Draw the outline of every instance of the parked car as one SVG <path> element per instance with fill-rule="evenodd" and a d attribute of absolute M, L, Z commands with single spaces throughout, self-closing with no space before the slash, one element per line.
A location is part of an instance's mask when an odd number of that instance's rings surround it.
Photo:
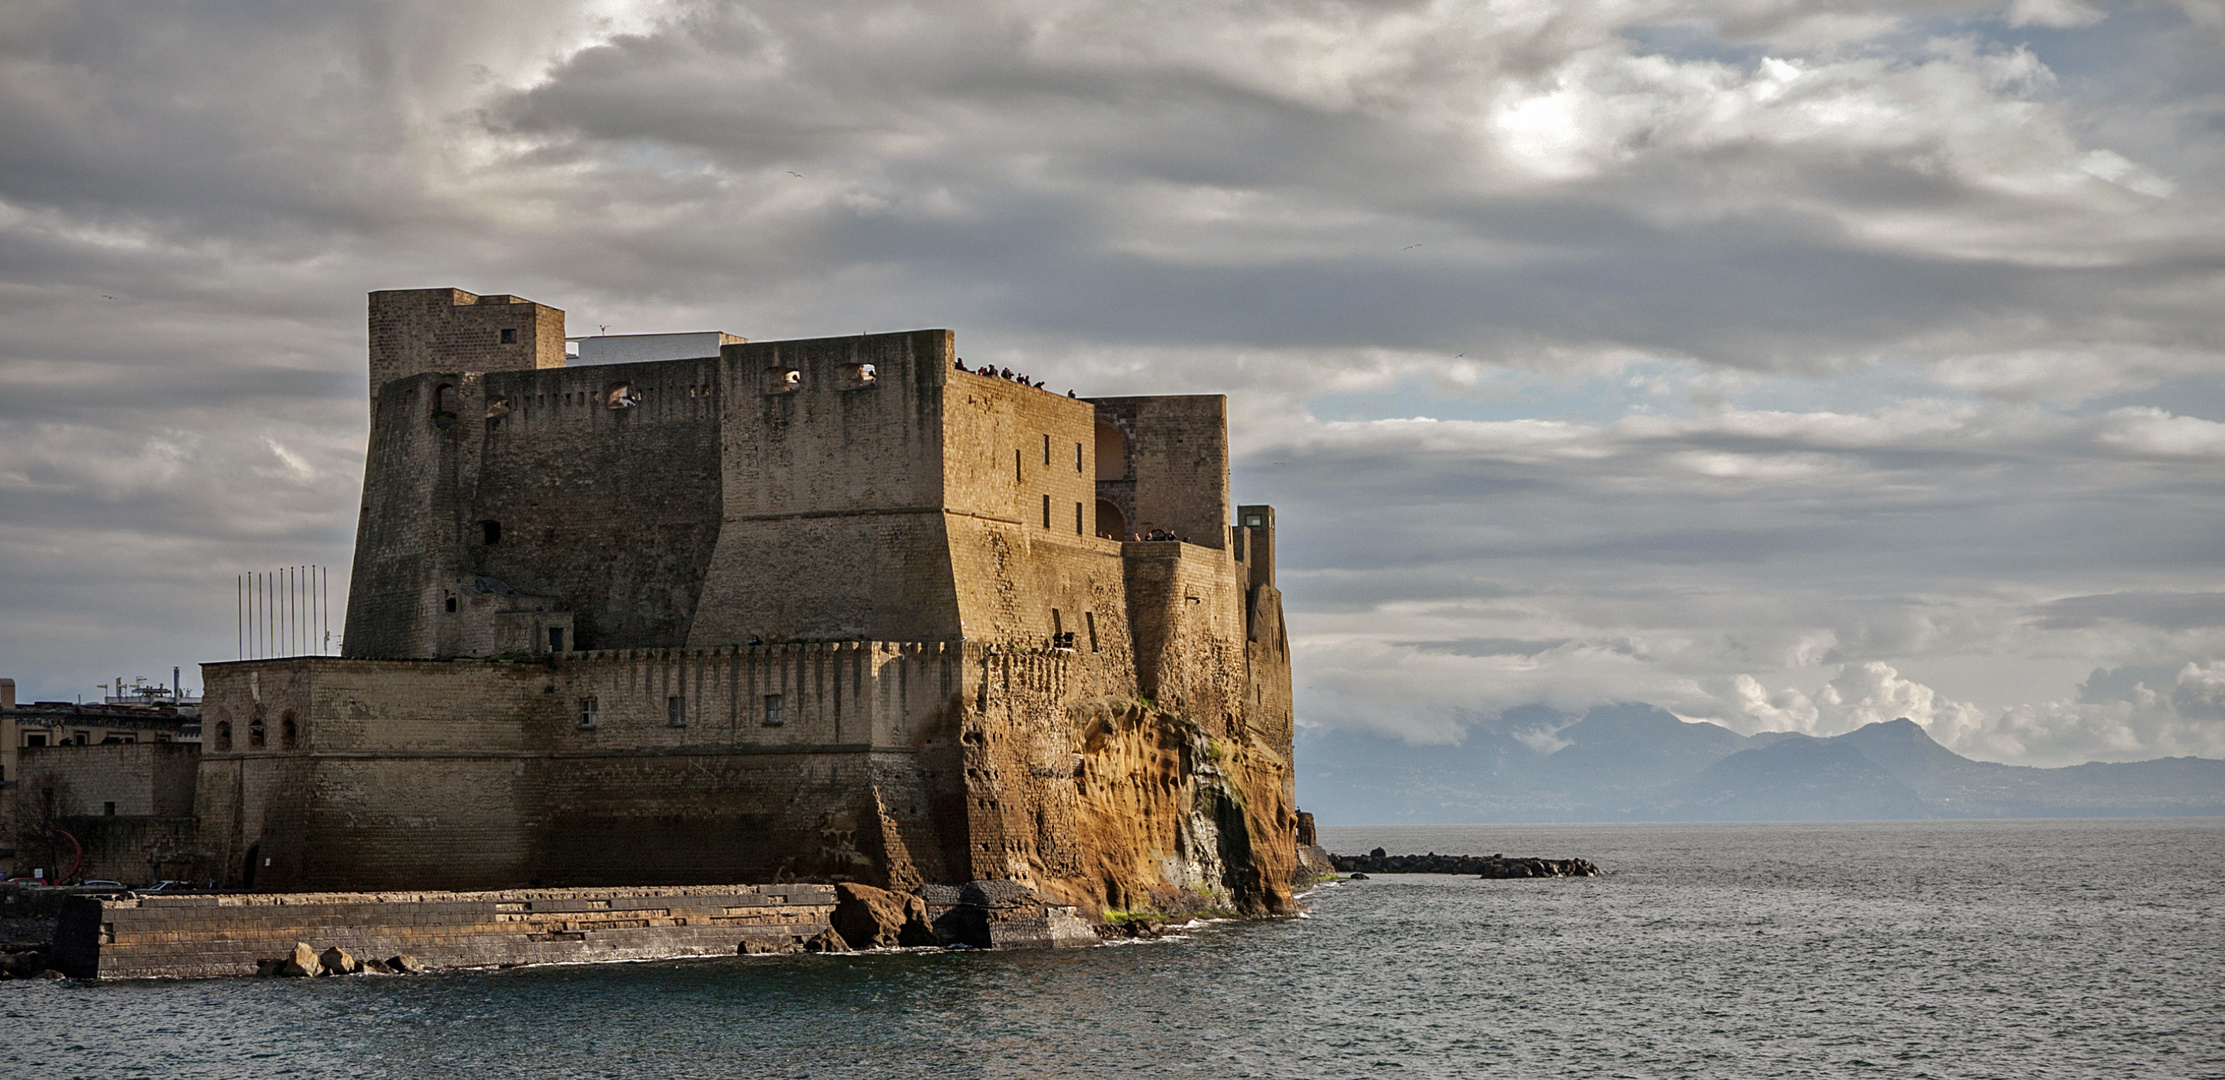
<path fill-rule="evenodd" d="M 130 888 L 122 883 L 117 881 L 102 879 L 81 881 L 80 887 L 99 888 L 107 888 L 123 890 Z"/>
<path fill-rule="evenodd" d="M 198 888 L 190 882 L 175 880 L 162 880 L 138 891 L 144 893 L 174 893 L 194 891 Z"/>

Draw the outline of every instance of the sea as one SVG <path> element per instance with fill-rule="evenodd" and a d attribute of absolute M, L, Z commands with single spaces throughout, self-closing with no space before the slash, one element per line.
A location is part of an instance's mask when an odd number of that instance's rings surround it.
<path fill-rule="evenodd" d="M 845 956 L 741 957 L 338 979 L 0 983 L 0 1075 L 11 1077 L 1051 1078 L 1056 1077 L 1716 1077 L 2225 1078 L 2225 820 L 2050 821 L 1322 828 L 1331 850 L 1590 858 L 1606 872 L 1598 878 L 1490 881 L 1442 875 L 1389 875 L 1313 888 L 1296 919 L 1198 924 L 1174 939 L 1053 952 L 925 951 Z"/>

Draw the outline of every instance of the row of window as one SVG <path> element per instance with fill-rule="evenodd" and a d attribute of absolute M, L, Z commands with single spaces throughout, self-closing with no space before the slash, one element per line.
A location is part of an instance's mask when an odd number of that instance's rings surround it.
<path fill-rule="evenodd" d="M 75 729 L 67 732 L 23 731 L 21 745 L 26 748 L 68 745 L 94 745 L 93 731 L 85 729 Z M 138 737 L 135 731 L 111 731 L 106 732 L 98 741 L 98 745 L 135 744 Z M 169 741 L 167 735 L 156 735 L 156 741 Z"/>
<path fill-rule="evenodd" d="M 249 722 L 247 736 L 247 748 L 252 749 L 267 748 L 268 737 L 265 722 L 262 717 L 253 717 Z M 296 749 L 298 744 L 298 728 L 295 720 L 289 712 L 281 721 L 279 737 L 281 749 Z M 213 736 L 215 751 L 228 751 L 233 749 L 234 736 L 232 723 L 226 719 L 216 724 Z"/>
<path fill-rule="evenodd" d="M 770 727 L 784 725 L 784 699 L 782 694 L 763 695 L 762 725 Z M 599 700 L 595 696 L 579 699 L 578 726 L 583 729 L 593 729 L 599 725 Z M 687 711 L 685 699 L 678 694 L 667 697 L 667 723 L 669 727 L 685 727 L 687 723 Z"/>

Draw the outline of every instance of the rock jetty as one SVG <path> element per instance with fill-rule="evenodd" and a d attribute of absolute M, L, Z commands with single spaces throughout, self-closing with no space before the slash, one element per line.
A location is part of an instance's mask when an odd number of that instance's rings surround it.
<path fill-rule="evenodd" d="M 1584 859 L 1509 858 L 1500 853 L 1488 856 L 1426 854 L 1389 855 L 1380 847 L 1365 855 L 1329 855 L 1333 865 L 1341 873 L 1425 873 L 1471 875 L 1489 879 L 1600 876 L 1597 866 Z"/>

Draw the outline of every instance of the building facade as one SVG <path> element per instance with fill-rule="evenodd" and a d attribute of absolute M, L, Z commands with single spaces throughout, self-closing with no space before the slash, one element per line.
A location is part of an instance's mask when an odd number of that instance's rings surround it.
<path fill-rule="evenodd" d="M 716 883 L 848 879 L 903 888 L 936 881 L 1019 880 L 1054 898 L 1105 911 L 1199 903 L 1256 911 L 1286 909 L 1295 841 L 1289 660 L 1274 572 L 1274 512 L 1230 500 L 1225 398 L 1074 398 L 961 368 L 948 330 L 757 343 L 722 334 L 668 336 L 717 354 L 565 367 L 561 310 L 443 288 L 371 294 L 372 430 L 342 656 L 204 664 L 204 740 L 196 798 L 205 863 L 220 881 L 260 889 Z"/>

